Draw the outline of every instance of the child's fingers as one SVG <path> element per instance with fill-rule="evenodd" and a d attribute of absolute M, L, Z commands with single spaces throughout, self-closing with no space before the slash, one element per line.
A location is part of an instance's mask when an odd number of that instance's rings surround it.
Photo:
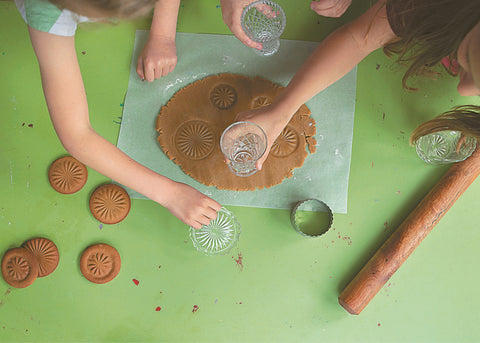
<path fill-rule="evenodd" d="M 174 68 L 175 70 L 176 62 L 175 64 L 171 64 L 169 67 L 168 72 L 169 73 L 173 72 Z"/>
<path fill-rule="evenodd" d="M 155 70 L 154 68 L 147 65 L 146 65 L 144 69 L 145 80 L 147 80 L 149 82 L 153 82 L 155 78 Z"/>
<path fill-rule="evenodd" d="M 209 225 L 210 223 L 210 218 L 207 217 L 203 215 L 201 215 L 197 220 L 198 223 L 202 225 Z"/>
<path fill-rule="evenodd" d="M 255 6 L 255 8 L 268 18 L 274 18 L 277 16 L 277 12 L 274 11 L 271 6 L 264 4 L 259 4 Z"/>
<path fill-rule="evenodd" d="M 240 31 L 239 32 L 236 36 L 243 44 L 251 48 L 255 48 L 261 50 L 262 46 L 260 43 L 256 43 L 245 34 L 244 35 L 243 31 L 244 30 Z"/>
<path fill-rule="evenodd" d="M 177 61 L 172 59 L 173 60 L 168 61 L 166 66 L 164 67 L 166 74 L 164 76 L 168 75 L 170 73 L 175 69 Z"/>
<path fill-rule="evenodd" d="M 197 230 L 201 229 L 203 225 L 201 223 L 197 222 L 193 222 L 193 223 L 187 225 L 191 225 L 190 226 Z"/>
<path fill-rule="evenodd" d="M 168 75 L 170 71 L 170 67 L 168 65 L 165 65 L 162 67 L 161 76 L 164 77 Z"/>
<path fill-rule="evenodd" d="M 264 155 L 257 161 L 255 165 L 257 170 L 259 170 L 259 172 L 262 168 L 264 163 L 268 156 L 269 151 L 270 150 L 266 151 Z"/>
<path fill-rule="evenodd" d="M 216 211 L 212 208 L 207 208 L 204 214 L 204 216 L 210 220 L 212 220 L 216 219 L 218 215 Z"/>
<path fill-rule="evenodd" d="M 255 42 L 246 35 L 242 28 L 240 24 L 239 24 L 234 27 L 232 27 L 232 33 L 245 45 L 249 47 L 254 48 L 260 50 L 263 48 L 262 44 L 260 43 Z"/>
<path fill-rule="evenodd" d="M 340 17 L 347 10 L 351 3 L 351 0 L 322 0 L 318 1 L 311 1 L 311 9 L 315 11 L 317 14 L 328 17 Z"/>
<path fill-rule="evenodd" d="M 311 9 L 315 11 L 318 14 L 324 16 L 331 17 L 334 13 L 334 4 L 329 0 L 323 0 L 321 1 L 312 1 L 311 4 Z"/>
<path fill-rule="evenodd" d="M 217 215 L 216 216 L 216 212 L 220 211 L 222 206 L 221 205 L 221 204 L 214 200 L 210 198 L 209 199 L 209 207 L 215 211 L 215 216 L 214 218 L 210 217 L 213 219 L 215 219 Z"/>
<path fill-rule="evenodd" d="M 141 58 L 139 58 L 137 62 L 137 67 L 136 71 L 139 76 L 142 80 L 142 82 L 145 78 L 144 73 L 144 68 L 143 59 Z"/>
<path fill-rule="evenodd" d="M 149 68 L 153 70 L 154 78 L 154 79 L 158 79 L 166 76 L 173 71 L 176 65 L 176 61 L 171 62 L 167 61 L 168 62 L 160 62 L 155 65 L 156 66 Z"/>

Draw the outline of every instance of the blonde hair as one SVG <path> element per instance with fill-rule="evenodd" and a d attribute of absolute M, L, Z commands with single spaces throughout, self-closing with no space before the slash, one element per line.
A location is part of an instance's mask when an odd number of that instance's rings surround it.
<path fill-rule="evenodd" d="M 89 17 L 93 12 L 98 16 L 107 18 L 126 19 L 131 19 L 141 17 L 149 14 L 152 10 L 157 0 L 47 0 L 61 9 L 66 9 L 78 14 Z"/>
<path fill-rule="evenodd" d="M 410 144 L 414 144 L 422 136 L 441 131 L 448 130 L 459 131 L 465 136 L 472 136 L 478 139 L 480 138 L 480 106 L 472 105 L 464 105 L 455 107 L 431 120 L 428 121 L 420 125 L 415 129 L 410 138 Z"/>
<path fill-rule="evenodd" d="M 460 44 L 466 36 L 480 20 L 480 0 L 441 0 L 431 1 L 409 0 L 387 0 L 387 7 L 392 8 L 391 15 L 395 17 L 401 27 L 400 38 L 390 42 L 383 49 L 387 56 L 397 55 L 397 61 L 402 64 L 408 64 L 409 66 L 402 80 L 402 84 L 405 89 L 412 90 L 417 90 L 408 85 L 407 81 L 414 75 L 431 76 L 438 73 L 433 69 L 446 55 L 455 60 Z"/>
<path fill-rule="evenodd" d="M 409 85 L 408 81 L 415 76 L 433 76 L 439 73 L 435 68 L 444 57 L 448 56 L 450 65 L 445 68 L 451 75 L 453 63 L 457 58 L 457 51 L 465 37 L 480 21 L 480 0 L 386 0 L 387 13 L 390 9 L 390 16 L 398 26 L 396 34 L 400 37 L 386 44 L 382 51 L 388 56 L 396 55 L 398 63 L 408 66 L 402 80 L 403 88 L 409 90 L 418 90 Z M 480 138 L 480 106 L 469 105 L 455 107 L 431 120 L 420 125 L 415 129 L 410 138 L 410 144 L 414 144 L 422 136 L 445 130 L 459 131 L 465 136 Z"/>

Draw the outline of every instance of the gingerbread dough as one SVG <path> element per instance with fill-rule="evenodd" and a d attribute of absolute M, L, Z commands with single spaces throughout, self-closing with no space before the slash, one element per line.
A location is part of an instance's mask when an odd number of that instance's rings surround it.
<path fill-rule="evenodd" d="M 259 77 L 251 78 L 236 74 L 225 73 L 210 76 L 195 82 L 178 91 L 160 111 L 156 124 L 160 146 L 168 157 L 181 167 L 184 172 L 203 184 L 223 189 L 242 191 L 267 188 L 281 183 L 283 179 L 291 177 L 293 169 L 302 166 L 308 154 L 307 147 L 312 154 L 315 150 L 316 141 L 313 137 L 316 131 L 314 119 L 310 117 L 310 110 L 304 105 L 296 112 L 286 127 L 274 143 L 262 170 L 248 177 L 240 177 L 233 174 L 225 163 L 219 142 L 223 130 L 234 122 L 236 115 L 241 112 L 270 104 L 283 88 L 265 79 Z"/>

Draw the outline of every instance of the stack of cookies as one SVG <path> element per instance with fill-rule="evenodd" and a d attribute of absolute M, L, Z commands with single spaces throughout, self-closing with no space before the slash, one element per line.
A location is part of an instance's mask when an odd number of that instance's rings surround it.
<path fill-rule="evenodd" d="M 18 288 L 24 288 L 29 286 L 39 277 L 44 277 L 52 273 L 58 265 L 59 259 L 59 252 L 56 246 L 51 240 L 44 238 L 34 238 L 23 243 L 21 247 L 11 249 L 6 252 L 1 261 L 1 269 L 2 275 L 6 282 L 13 287 Z"/>

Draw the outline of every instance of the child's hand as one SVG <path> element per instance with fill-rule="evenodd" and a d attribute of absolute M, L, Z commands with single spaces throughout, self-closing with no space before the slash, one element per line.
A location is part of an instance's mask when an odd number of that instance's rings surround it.
<path fill-rule="evenodd" d="M 267 147 L 264 154 L 256 163 L 257 170 L 261 170 L 264 162 L 267 158 L 273 144 L 288 122 L 290 118 L 284 113 L 279 112 L 273 105 L 270 105 L 239 113 L 236 117 L 235 121 L 245 121 L 252 122 L 260 126 L 264 131 L 267 137 Z M 225 163 L 230 163 L 226 159 Z"/>
<path fill-rule="evenodd" d="M 163 205 L 173 214 L 173 215 L 188 225 L 196 229 L 200 229 L 204 225 L 208 225 L 210 221 L 217 217 L 217 212 L 221 209 L 221 205 L 219 203 L 203 194 L 192 187 L 183 183 L 179 183 L 177 182 L 174 187 L 173 192 L 169 197 L 169 201 Z"/>
<path fill-rule="evenodd" d="M 311 2 L 311 9 L 320 15 L 327 17 L 339 17 L 343 15 L 350 5 L 352 0 L 315 0 Z"/>
<path fill-rule="evenodd" d="M 137 61 L 137 73 L 142 79 L 151 82 L 163 76 L 167 75 L 174 70 L 177 62 L 176 47 L 174 39 L 170 39 L 162 36 L 156 36 L 151 34 Z"/>
<path fill-rule="evenodd" d="M 242 28 L 241 23 L 241 16 L 244 8 L 256 0 L 221 0 L 222 17 L 224 22 L 229 28 L 234 35 L 244 44 L 249 47 L 254 48 L 261 50 L 263 46 L 259 43 L 255 42 L 246 35 Z"/>

